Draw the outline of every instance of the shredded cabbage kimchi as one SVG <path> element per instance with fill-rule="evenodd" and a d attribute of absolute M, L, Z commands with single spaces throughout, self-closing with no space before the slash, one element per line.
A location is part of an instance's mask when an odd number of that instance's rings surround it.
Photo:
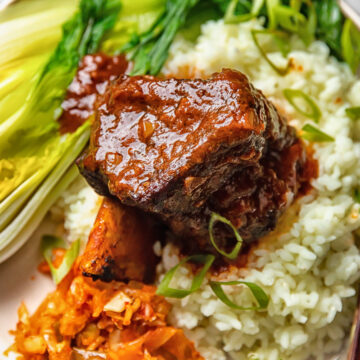
<path fill-rule="evenodd" d="M 50 293 L 34 314 L 30 316 L 24 304 L 18 310 L 19 319 L 16 330 L 12 332 L 15 337 L 15 343 L 11 349 L 23 355 L 23 359 L 28 360 L 90 360 L 97 359 L 124 360 L 198 360 L 202 359 L 192 343 L 185 336 L 182 330 L 169 326 L 166 321 L 170 306 L 164 298 L 155 294 L 156 287 L 136 282 L 125 283 L 117 282 L 105 283 L 76 275 L 74 269 L 58 286 L 54 292 Z"/>

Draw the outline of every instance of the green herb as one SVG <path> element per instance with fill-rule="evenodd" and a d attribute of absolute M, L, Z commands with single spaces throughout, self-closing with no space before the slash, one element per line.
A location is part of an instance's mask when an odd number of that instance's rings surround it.
<path fill-rule="evenodd" d="M 179 298 L 183 298 L 198 290 L 202 283 L 208 270 L 211 266 L 215 258 L 215 255 L 191 255 L 193 256 L 186 257 L 175 266 L 166 273 L 163 279 L 159 285 L 156 292 L 158 295 L 162 295 L 166 297 Z M 189 261 L 200 264 L 204 264 L 201 270 L 194 276 L 190 289 L 177 289 L 169 287 L 170 283 L 179 267 Z"/>
<path fill-rule="evenodd" d="M 187 15 L 199 0 L 167 0 L 166 7 L 164 11 L 158 18 L 149 30 L 141 34 L 133 34 L 132 39 L 123 47 L 123 51 L 127 52 L 132 51 L 131 60 L 134 60 L 134 67 L 131 73 L 132 75 L 145 74 L 149 74 L 154 75 L 158 74 L 167 58 L 169 48 L 178 30 L 185 22 Z"/>
<path fill-rule="evenodd" d="M 301 90 L 285 89 L 283 92 L 285 97 L 288 101 L 298 112 L 307 117 L 317 122 L 320 120 L 321 116 L 321 112 L 319 108 L 315 102 L 306 94 L 302 91 Z M 297 104 L 296 99 L 300 99 L 304 101 L 309 109 L 303 108 L 302 108 Z"/>
<path fill-rule="evenodd" d="M 317 128 L 310 124 L 305 124 L 302 129 L 302 132 L 301 137 L 305 139 L 312 142 L 333 142 L 335 139 L 329 135 L 323 132 Z"/>
<path fill-rule="evenodd" d="M 271 61 L 267 53 L 264 49 L 260 44 L 258 37 L 260 35 L 264 35 L 271 36 L 277 43 L 284 56 L 285 42 L 283 38 L 283 33 L 277 31 L 265 30 L 252 30 L 251 33 L 252 36 L 255 44 L 258 49 L 262 55 L 268 63 L 278 74 L 283 76 L 287 74 L 290 68 L 290 61 L 288 61 L 286 66 L 284 67 L 278 67 L 275 63 Z"/>
<path fill-rule="evenodd" d="M 211 243 L 220 254 L 230 259 L 235 259 L 238 255 L 242 245 L 243 240 L 237 230 L 229 220 L 216 213 L 213 212 L 210 219 L 209 224 L 209 234 Z M 237 242 L 233 249 L 230 253 L 228 253 L 220 249 L 216 243 L 214 238 L 213 231 L 214 224 L 218 221 L 230 227 L 234 233 Z"/>
<path fill-rule="evenodd" d="M 360 63 L 360 33 L 351 20 L 347 19 L 345 22 L 342 33 L 341 40 L 342 51 L 344 59 L 349 65 L 353 72 L 356 73 Z"/>
<path fill-rule="evenodd" d="M 238 281 L 220 282 L 210 281 L 210 285 L 212 289 L 217 296 L 222 302 L 228 306 L 233 309 L 242 310 L 259 310 L 266 309 L 269 302 L 269 298 L 265 292 L 257 285 L 255 283 L 242 281 Z M 223 290 L 222 286 L 227 286 L 230 285 L 243 285 L 247 286 L 250 290 L 255 299 L 259 306 L 253 307 L 244 307 L 236 304 L 230 300 Z"/>
<path fill-rule="evenodd" d="M 66 252 L 60 266 L 56 268 L 52 262 L 52 251 L 57 248 L 65 248 L 65 241 L 61 238 L 50 235 L 43 235 L 41 243 L 41 251 L 50 268 L 51 274 L 56 285 L 70 272 L 71 268 L 79 253 L 80 247 L 80 240 L 73 242 L 70 247 Z"/>
<path fill-rule="evenodd" d="M 358 107 L 352 107 L 345 109 L 346 114 L 351 118 L 351 119 L 356 120 L 360 118 L 360 106 Z"/>

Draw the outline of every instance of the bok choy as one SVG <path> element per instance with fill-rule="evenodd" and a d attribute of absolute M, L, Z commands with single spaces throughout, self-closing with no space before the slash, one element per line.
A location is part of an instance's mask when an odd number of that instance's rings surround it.
<path fill-rule="evenodd" d="M 23 103 L 19 104 L 20 99 L 14 98 L 13 112 L 8 112 L 7 117 L 0 120 L 0 136 L 2 140 L 0 146 L 0 260 L 3 260 L 19 248 L 54 201 L 60 189 L 73 178 L 74 170 L 67 174 L 67 171 L 86 144 L 89 136 L 89 124 L 85 123 L 75 133 L 59 135 L 57 118 L 60 114 L 60 106 L 66 92 L 66 88 L 72 80 L 82 56 L 96 51 L 103 37 L 115 24 L 120 8 L 120 1 L 108 0 L 80 0 L 79 9 L 63 27 L 63 36 L 55 50 L 43 68 L 36 72 L 30 81 L 31 85 L 27 96 L 22 98 Z"/>

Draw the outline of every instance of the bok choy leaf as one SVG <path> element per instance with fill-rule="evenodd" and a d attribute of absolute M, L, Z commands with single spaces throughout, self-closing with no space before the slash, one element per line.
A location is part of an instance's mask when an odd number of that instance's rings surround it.
<path fill-rule="evenodd" d="M 8 117 L 0 121 L 0 135 L 2 140 L 0 146 L 0 259 L 4 259 L 16 250 L 25 241 L 34 225 L 38 223 L 56 198 L 54 194 L 58 184 L 64 184 L 67 171 L 86 144 L 89 137 L 89 124 L 85 124 L 72 134 L 59 135 L 57 119 L 61 112 L 60 106 L 66 92 L 67 87 L 72 80 L 81 57 L 97 50 L 103 37 L 115 24 L 120 6 L 119 0 L 80 0 L 79 9 L 63 27 L 63 37 L 45 66 L 34 74 L 27 89 L 28 93 L 21 104 L 14 99 L 8 99 L 7 104 L 14 100 L 13 112 L 8 111 Z M 12 98 L 19 95 L 15 90 Z"/>

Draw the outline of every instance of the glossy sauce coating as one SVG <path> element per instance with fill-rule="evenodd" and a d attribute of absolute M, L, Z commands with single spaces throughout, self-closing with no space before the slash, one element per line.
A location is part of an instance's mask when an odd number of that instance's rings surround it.
<path fill-rule="evenodd" d="M 61 133 L 74 132 L 80 126 L 93 114 L 95 102 L 98 95 L 104 94 L 107 86 L 112 80 L 125 73 L 128 67 L 128 63 L 124 55 L 116 56 L 111 56 L 101 53 L 89 55 L 84 56 L 79 65 L 78 70 L 74 78 L 67 91 L 66 97 L 62 104 L 63 113 L 59 119 Z"/>
<path fill-rule="evenodd" d="M 123 203 L 157 215 L 172 231 L 186 252 L 215 251 L 209 242 L 208 225 L 211 212 L 217 212 L 231 220 L 246 241 L 253 241 L 273 229 L 280 215 L 291 204 L 303 183 L 307 155 L 303 144 L 297 137 L 295 131 L 264 96 L 250 84 L 246 76 L 236 71 L 226 69 L 206 80 L 157 79 L 151 76 L 121 77 L 109 86 L 106 92 L 99 100 L 89 148 L 79 164 L 82 172 L 89 182 L 99 193 L 115 195 Z M 215 230 L 220 246 L 231 249 L 233 236 L 226 227 L 219 225 Z"/>
<path fill-rule="evenodd" d="M 86 160 L 86 166 L 93 170 L 98 169 L 109 178 L 110 192 L 122 200 L 144 202 L 150 200 L 153 195 L 162 191 L 177 178 L 181 178 L 195 167 L 203 167 L 213 154 L 229 156 L 236 162 L 258 160 L 265 146 L 265 141 L 278 141 L 286 143 L 292 138 L 285 136 L 288 129 L 273 107 L 268 105 L 264 98 L 249 83 L 243 74 L 226 69 L 223 73 L 215 75 L 211 81 L 197 80 L 156 80 L 151 76 L 137 77 L 122 77 L 110 87 L 100 101 L 92 134 L 89 156 Z M 193 178 L 189 177 L 186 182 L 190 190 L 196 186 Z M 268 122 L 266 117 L 273 117 L 274 121 Z M 232 154 L 227 154 L 231 150 Z"/>

